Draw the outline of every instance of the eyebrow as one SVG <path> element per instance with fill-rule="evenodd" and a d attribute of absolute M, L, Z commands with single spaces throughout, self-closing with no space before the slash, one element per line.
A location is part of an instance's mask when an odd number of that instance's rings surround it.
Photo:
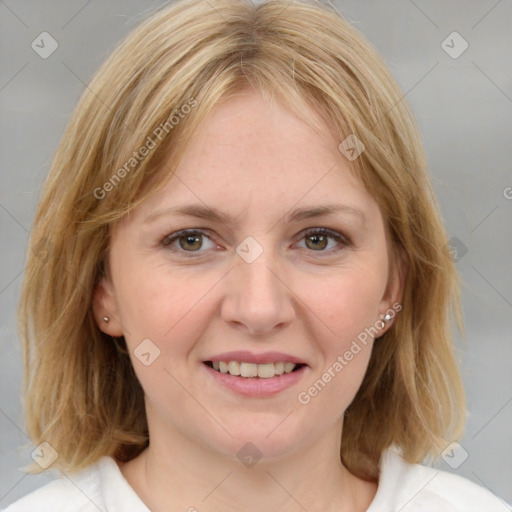
<path fill-rule="evenodd" d="M 166 216 L 186 216 L 225 224 L 230 226 L 236 223 L 240 217 L 233 217 L 213 207 L 209 207 L 199 204 L 191 204 L 178 207 L 172 207 L 157 211 L 149 215 L 144 219 L 143 223 L 148 224 Z M 299 222 L 303 220 L 331 215 L 338 213 L 342 213 L 354 216 L 360 219 L 366 227 L 368 221 L 366 215 L 360 210 L 351 206 L 342 204 L 330 204 L 314 207 L 306 207 L 295 209 L 283 216 L 288 223 Z"/>

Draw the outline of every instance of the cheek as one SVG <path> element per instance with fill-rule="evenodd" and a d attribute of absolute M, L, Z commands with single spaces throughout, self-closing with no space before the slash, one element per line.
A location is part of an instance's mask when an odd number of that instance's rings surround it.
<path fill-rule="evenodd" d="M 163 399 L 159 407 L 167 400 L 183 403 L 184 398 L 180 386 L 176 384 L 175 376 L 181 383 L 186 372 L 190 354 L 208 319 L 205 303 L 201 299 L 214 284 L 209 285 L 208 280 L 195 279 L 183 273 L 172 272 L 166 267 L 162 265 L 153 266 L 147 262 L 140 265 L 127 261 L 118 269 L 124 271 L 123 278 L 119 272 L 120 285 L 118 291 L 122 299 L 119 303 L 119 313 L 125 333 L 125 338 L 136 375 L 146 394 L 146 399 L 156 400 Z M 151 354 L 144 361 L 143 356 L 147 353 Z"/>
<path fill-rule="evenodd" d="M 375 323 L 378 314 L 377 309 L 380 297 L 380 287 L 369 281 L 362 281 L 351 274 L 334 280 L 327 289 L 320 290 L 308 299 L 315 303 L 317 315 L 316 323 L 319 327 L 315 336 L 315 348 L 318 354 L 311 376 L 297 397 L 300 407 L 305 407 L 311 416 L 316 417 L 324 416 L 326 424 L 332 424 L 338 420 L 353 400 L 364 378 L 372 351 L 373 337 L 369 330 Z"/>
<path fill-rule="evenodd" d="M 322 280 L 311 281 L 305 286 L 301 295 L 304 301 L 315 314 L 319 323 L 323 326 L 324 338 L 330 338 L 332 347 L 340 350 L 366 328 L 373 326 L 378 319 L 379 304 L 385 291 L 386 283 L 386 275 L 373 265 L 366 264 L 342 268 L 337 272 L 331 272 L 329 276 Z"/>
<path fill-rule="evenodd" d="M 298 397 L 301 404 L 307 404 L 311 413 L 325 414 L 328 409 L 332 421 L 336 421 L 349 405 L 356 394 L 363 380 L 371 354 L 375 325 L 378 318 L 378 308 L 386 287 L 386 273 L 381 271 L 386 262 L 376 259 L 340 268 L 323 281 L 313 280 L 303 292 L 304 301 L 314 314 L 310 316 L 318 327 L 313 334 L 319 357 L 317 363 L 307 384 L 302 390 L 303 394 Z"/>
<path fill-rule="evenodd" d="M 144 339 L 149 338 L 160 348 L 164 356 L 171 350 L 173 354 L 186 353 L 192 348 L 192 342 L 204 328 L 204 323 L 209 317 L 209 310 L 206 311 L 208 294 L 218 280 L 218 276 L 203 276 L 199 278 L 186 270 L 174 271 L 160 261 L 155 265 L 150 261 L 140 262 L 127 259 L 122 261 L 118 269 L 118 300 L 119 313 L 128 345 L 133 349 Z"/>

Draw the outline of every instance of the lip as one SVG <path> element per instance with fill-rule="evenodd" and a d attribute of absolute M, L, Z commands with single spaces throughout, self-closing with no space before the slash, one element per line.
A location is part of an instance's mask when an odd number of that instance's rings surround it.
<path fill-rule="evenodd" d="M 201 366 L 208 372 L 212 379 L 217 383 L 240 395 L 247 397 L 262 398 L 274 396 L 283 391 L 290 388 L 298 382 L 304 375 L 308 368 L 306 365 L 302 366 L 295 371 L 270 378 L 261 378 L 257 377 L 247 378 L 237 376 L 233 376 L 228 373 L 220 373 L 204 363 Z M 267 357 L 270 353 L 258 355 L 267 359 L 263 362 L 270 362 Z M 246 359 L 242 358 L 243 362 L 253 362 Z M 282 359 L 273 359 L 273 361 L 285 361 Z M 293 359 L 284 362 L 295 362 Z M 238 360 L 240 359 L 232 358 L 228 360 Z M 213 359 L 221 361 L 227 359 Z"/>
<path fill-rule="evenodd" d="M 289 362 L 291 363 L 307 365 L 305 361 L 297 357 L 287 354 L 279 352 L 266 352 L 257 354 L 247 351 L 232 351 L 214 355 L 204 361 L 218 362 L 223 361 L 227 362 L 232 361 L 260 364 L 280 362 Z"/>

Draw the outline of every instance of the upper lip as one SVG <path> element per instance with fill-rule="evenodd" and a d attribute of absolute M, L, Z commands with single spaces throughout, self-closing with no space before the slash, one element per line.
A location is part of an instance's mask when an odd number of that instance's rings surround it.
<path fill-rule="evenodd" d="M 298 357 L 292 355 L 274 351 L 270 352 L 259 353 L 259 354 L 248 351 L 231 351 L 218 354 L 212 356 L 205 361 L 222 361 L 226 362 L 233 361 L 260 364 L 282 362 L 288 362 L 298 364 L 307 364 L 305 361 Z"/>

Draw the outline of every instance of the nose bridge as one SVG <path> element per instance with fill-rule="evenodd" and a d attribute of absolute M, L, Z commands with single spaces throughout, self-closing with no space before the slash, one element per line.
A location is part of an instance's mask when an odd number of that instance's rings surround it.
<path fill-rule="evenodd" d="M 283 284 L 284 270 L 274 249 L 269 246 L 271 237 L 267 237 L 265 246 L 251 237 L 247 238 L 236 248 L 239 260 L 230 274 L 229 282 L 224 301 L 223 314 L 226 321 L 242 324 L 252 332 L 267 332 L 282 324 L 290 322 L 294 310 L 289 289 Z"/>
<path fill-rule="evenodd" d="M 279 297 L 282 293 L 282 284 L 276 276 L 276 268 L 280 266 L 276 252 L 271 246 L 271 237 L 266 237 L 265 241 L 260 243 L 252 237 L 247 237 L 237 248 L 237 253 L 241 260 L 237 266 L 237 279 L 240 281 L 242 296 L 252 301 L 261 301 L 266 302 L 269 308 L 273 301 L 278 301 Z"/>
<path fill-rule="evenodd" d="M 274 270 L 277 266 L 275 257 L 271 255 L 271 251 L 267 251 L 265 255 L 260 255 L 254 262 L 250 263 L 243 261 L 238 264 L 238 278 L 245 296 L 254 299 L 260 298 L 268 301 L 277 299 L 282 292 L 281 288 L 282 284 L 276 276 L 277 272 Z"/>

